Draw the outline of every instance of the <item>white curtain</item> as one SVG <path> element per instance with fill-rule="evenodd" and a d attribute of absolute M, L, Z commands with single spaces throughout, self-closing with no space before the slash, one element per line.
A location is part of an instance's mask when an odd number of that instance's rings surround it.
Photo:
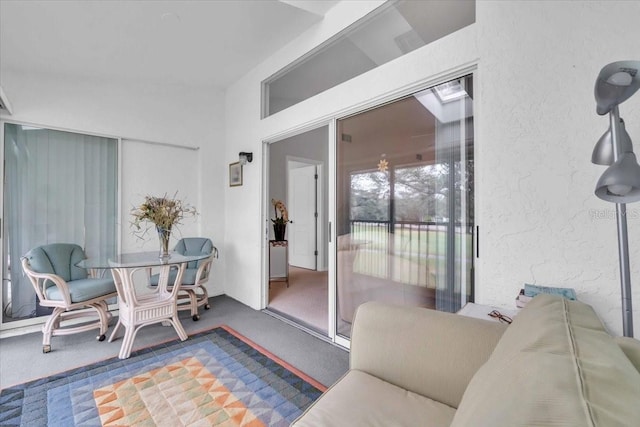
<path fill-rule="evenodd" d="M 4 248 L 3 283 L 9 283 L 4 293 L 3 308 L 10 304 L 11 319 L 30 317 L 36 315 L 36 299 L 34 291 L 22 271 L 19 258 L 32 248 L 44 244 L 61 242 L 78 244 L 84 248 L 88 256 L 109 255 L 116 252 L 117 187 L 117 140 L 113 139 L 31 127 L 6 123 L 5 128 L 4 154 L 5 166 L 4 197 Z"/>

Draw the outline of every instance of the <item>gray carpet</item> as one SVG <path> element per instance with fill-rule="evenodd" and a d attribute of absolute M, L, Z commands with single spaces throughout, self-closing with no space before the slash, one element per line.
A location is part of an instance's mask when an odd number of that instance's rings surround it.
<path fill-rule="evenodd" d="M 196 322 L 192 321 L 187 311 L 181 312 L 180 317 L 183 325 L 188 334 L 202 331 L 222 324 L 226 324 L 251 340 L 328 387 L 344 374 L 348 368 L 348 352 L 293 327 L 260 311 L 256 311 L 227 296 L 210 298 L 211 310 L 200 309 L 200 320 Z M 34 333 L 0 340 L 0 389 L 109 358 L 117 357 L 122 340 L 118 339 L 111 343 L 96 341 L 97 330 L 83 333 L 52 338 L 52 353 L 42 354 L 42 333 Z M 140 329 L 134 343 L 134 350 L 178 338 L 173 328 L 160 325 L 151 325 Z M 112 319 L 107 338 L 116 322 Z"/>

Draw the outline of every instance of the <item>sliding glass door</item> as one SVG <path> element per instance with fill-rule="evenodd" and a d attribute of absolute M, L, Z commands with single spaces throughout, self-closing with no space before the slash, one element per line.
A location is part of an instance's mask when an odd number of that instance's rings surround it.
<path fill-rule="evenodd" d="M 4 139 L 3 225 L 2 234 L 2 290 L 3 324 L 47 314 L 49 310 L 38 306 L 36 295 L 27 279 L 22 273 L 20 257 L 33 247 L 55 242 L 76 243 L 83 247 L 88 256 L 115 254 L 117 242 L 117 139 L 39 128 L 18 124 L 4 123 Z"/>
<path fill-rule="evenodd" d="M 348 338 L 355 311 L 362 302 L 376 300 L 454 312 L 473 297 L 473 265 L 472 246 L 474 221 L 473 210 L 473 111 L 472 76 L 467 76 L 420 92 L 389 104 L 337 121 L 336 176 L 336 329 L 337 335 Z"/>

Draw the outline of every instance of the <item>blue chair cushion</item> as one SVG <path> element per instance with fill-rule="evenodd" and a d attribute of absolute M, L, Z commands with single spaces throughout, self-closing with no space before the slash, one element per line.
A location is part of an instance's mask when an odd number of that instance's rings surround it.
<path fill-rule="evenodd" d="M 117 292 L 113 280 L 109 278 L 88 278 L 86 279 L 75 280 L 67 282 L 71 298 L 71 302 L 76 303 L 87 301 L 95 298 Z M 50 286 L 46 291 L 47 298 L 54 300 L 63 300 L 60 290 L 57 286 Z"/>
<path fill-rule="evenodd" d="M 196 280 L 197 268 L 186 268 L 184 272 L 181 284 L 184 285 L 194 285 Z M 169 280 L 168 284 L 171 286 L 174 283 L 177 276 L 177 269 L 171 269 L 169 276 Z M 159 274 L 155 274 L 150 277 L 149 282 L 151 286 L 157 286 L 159 281 Z"/>
<path fill-rule="evenodd" d="M 213 252 L 214 248 L 211 240 L 207 238 L 192 237 L 190 238 L 183 238 L 179 240 L 174 249 L 174 251 L 183 255 L 189 256 L 206 254 L 207 256 Z M 187 269 L 197 269 L 204 260 L 199 261 L 192 261 L 187 264 Z"/>
<path fill-rule="evenodd" d="M 86 258 L 85 254 L 80 245 L 64 243 L 56 243 L 41 246 L 30 250 L 25 256 L 29 261 L 31 268 L 38 273 L 56 274 L 67 282 L 82 279 L 86 279 L 88 275 L 86 270 L 75 265 Z M 53 286 L 50 282 L 48 286 Z"/>

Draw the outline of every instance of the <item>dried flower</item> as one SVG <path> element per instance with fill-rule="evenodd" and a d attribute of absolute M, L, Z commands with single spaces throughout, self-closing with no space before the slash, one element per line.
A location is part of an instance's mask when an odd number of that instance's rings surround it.
<path fill-rule="evenodd" d="M 143 228 L 140 223 L 149 222 L 153 224 L 157 231 L 165 231 L 170 233 L 172 228 L 180 224 L 183 218 L 190 216 L 196 216 L 198 213 L 194 207 L 180 200 L 173 198 L 168 198 L 166 194 L 162 197 L 145 196 L 145 200 L 140 206 L 132 208 L 131 213 L 134 218 L 130 225 L 135 228 L 134 234 L 140 237 L 147 233 L 149 227 Z"/>
<path fill-rule="evenodd" d="M 288 217 L 288 212 L 286 207 L 281 200 L 272 199 L 271 202 L 274 207 L 275 219 L 270 220 L 275 224 L 285 224 L 291 222 Z M 281 214 L 278 217 L 278 211 Z"/>

